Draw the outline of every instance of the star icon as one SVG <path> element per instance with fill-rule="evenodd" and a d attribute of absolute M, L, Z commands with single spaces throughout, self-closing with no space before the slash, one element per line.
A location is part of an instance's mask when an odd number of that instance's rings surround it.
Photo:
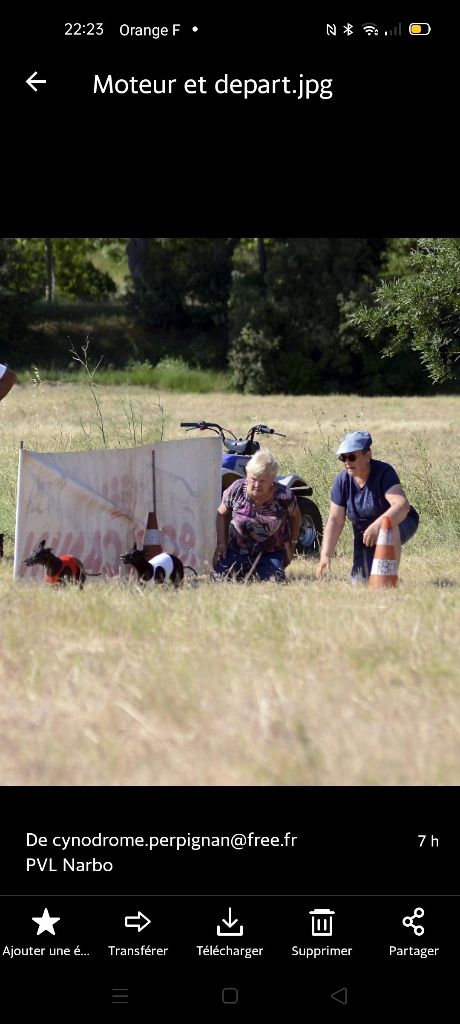
<path fill-rule="evenodd" d="M 38 924 L 37 936 L 44 932 L 48 932 L 52 935 L 55 936 L 54 924 L 60 920 L 60 917 L 55 917 L 53 918 L 50 916 L 47 908 L 46 907 L 41 917 L 35 917 L 31 919 Z"/>

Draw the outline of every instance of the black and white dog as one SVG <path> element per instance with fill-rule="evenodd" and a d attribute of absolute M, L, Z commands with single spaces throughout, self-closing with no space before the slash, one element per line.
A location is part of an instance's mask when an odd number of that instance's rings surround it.
<path fill-rule="evenodd" d="M 176 556 L 165 553 L 161 553 L 147 561 L 144 552 L 135 545 L 132 549 L 120 557 L 120 561 L 124 564 L 133 566 L 137 570 L 139 583 L 146 584 L 152 582 L 156 584 L 162 584 L 170 581 L 176 588 L 182 584 L 184 577 L 184 568 L 190 569 L 197 576 L 195 570 L 190 566 L 185 566 L 180 559 Z"/>

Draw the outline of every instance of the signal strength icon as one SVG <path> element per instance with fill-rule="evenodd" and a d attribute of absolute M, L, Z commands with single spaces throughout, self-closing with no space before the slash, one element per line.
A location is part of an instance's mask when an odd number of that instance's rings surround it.
<path fill-rule="evenodd" d="M 374 23 L 366 23 L 362 25 L 362 27 L 364 32 L 369 36 L 373 35 L 378 36 L 378 26 Z"/>
<path fill-rule="evenodd" d="M 399 24 L 393 27 L 393 29 L 387 30 L 384 31 L 384 35 L 387 36 L 401 36 L 402 34 L 402 27 L 400 22 Z"/>

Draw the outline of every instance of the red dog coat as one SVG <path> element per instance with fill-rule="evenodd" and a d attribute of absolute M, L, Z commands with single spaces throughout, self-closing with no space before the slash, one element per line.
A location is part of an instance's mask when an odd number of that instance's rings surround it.
<path fill-rule="evenodd" d="M 77 559 L 71 555 L 63 555 L 59 557 L 62 564 L 58 572 L 53 576 L 47 575 L 45 578 L 46 582 L 52 584 L 60 584 L 62 574 L 66 566 L 70 569 L 73 577 L 77 580 L 79 573 L 79 567 Z"/>

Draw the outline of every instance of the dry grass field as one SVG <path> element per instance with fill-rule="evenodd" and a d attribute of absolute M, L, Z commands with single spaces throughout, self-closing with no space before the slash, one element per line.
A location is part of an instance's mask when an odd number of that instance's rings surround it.
<path fill-rule="evenodd" d="M 2 457 L 0 485 L 0 531 L 5 533 L 5 558 L 0 565 L 0 597 L 2 613 L 0 740 L 0 783 L 6 785 L 452 785 L 460 784 L 460 676 L 458 646 L 460 627 L 460 397 L 362 399 L 357 396 L 314 397 L 156 394 L 144 389 L 100 388 L 100 415 L 85 385 L 17 386 L 0 406 Z M 330 577 L 318 584 L 314 578 L 315 562 L 296 560 L 289 569 L 290 584 L 213 585 L 206 577 L 176 593 L 160 588 L 144 594 L 118 580 L 91 583 L 83 594 L 71 588 L 57 592 L 39 583 L 13 583 L 12 571 L 18 443 L 39 451 L 102 447 L 101 421 L 110 447 L 181 437 L 180 419 L 220 420 L 239 434 L 259 420 L 288 434 L 270 444 L 284 471 L 296 469 L 309 479 L 324 516 L 327 511 L 331 481 L 340 468 L 333 452 L 346 429 L 369 428 L 374 438 L 374 456 L 394 463 L 409 497 L 421 514 L 420 530 L 403 552 L 398 590 L 374 592 L 349 585 L 351 527 L 343 533 Z"/>

